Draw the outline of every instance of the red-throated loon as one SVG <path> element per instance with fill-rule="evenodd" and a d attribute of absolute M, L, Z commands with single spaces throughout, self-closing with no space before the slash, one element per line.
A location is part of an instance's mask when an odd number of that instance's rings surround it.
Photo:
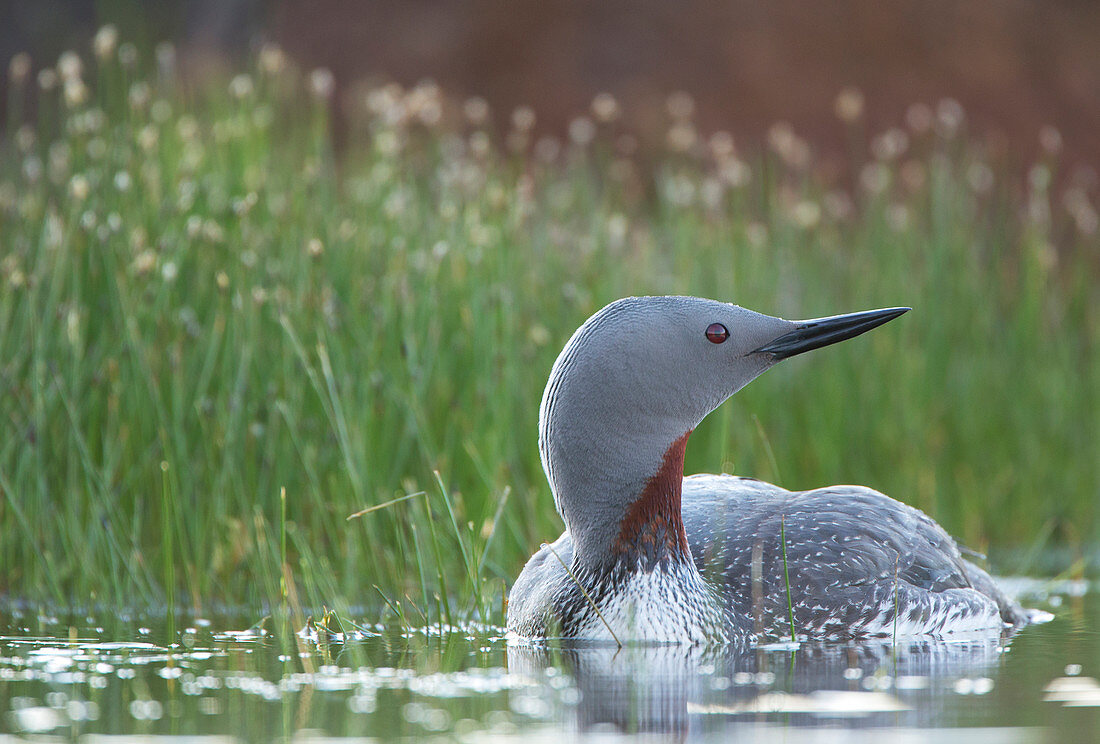
<path fill-rule="evenodd" d="M 1025 624 L 1029 616 L 1000 590 L 986 572 L 963 558 L 953 538 L 922 512 L 863 486 L 838 486 L 794 493 L 764 482 L 727 475 L 682 476 L 687 435 L 716 407 L 779 360 L 859 335 L 903 314 L 908 308 L 883 309 L 795 322 L 760 314 L 734 305 L 693 297 L 633 297 L 613 302 L 588 319 L 573 335 L 553 365 L 540 407 L 539 438 L 541 460 L 567 531 L 552 546 L 543 548 L 528 561 L 509 595 L 508 630 L 516 636 L 672 643 L 734 642 L 790 635 L 792 622 L 798 638 L 847 638 L 881 635 L 936 635 Z"/>

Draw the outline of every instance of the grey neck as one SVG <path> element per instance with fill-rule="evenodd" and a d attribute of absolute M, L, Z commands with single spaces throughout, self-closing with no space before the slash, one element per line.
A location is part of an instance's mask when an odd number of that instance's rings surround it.
<path fill-rule="evenodd" d="M 551 401 L 540 425 L 540 449 L 555 500 L 573 540 L 575 564 L 588 571 L 605 572 L 620 566 L 650 570 L 666 561 L 691 561 L 681 515 L 681 497 L 684 451 L 689 433 L 676 424 L 663 431 L 647 430 L 638 437 L 636 428 L 622 421 L 624 414 L 598 410 L 608 402 L 597 402 L 580 416 L 566 414 L 576 401 L 561 399 Z M 560 420 L 571 421 L 567 435 L 559 424 Z"/>

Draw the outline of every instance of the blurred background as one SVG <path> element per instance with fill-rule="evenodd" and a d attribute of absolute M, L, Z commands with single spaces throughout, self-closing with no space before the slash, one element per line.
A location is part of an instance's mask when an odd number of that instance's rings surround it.
<path fill-rule="evenodd" d="M 1044 145 L 1064 148 L 1064 161 L 1096 167 L 1100 154 L 1100 4 L 1086 0 L 980 0 L 846 0 L 830 3 L 733 0 L 607 0 L 599 3 L 576 0 L 180 0 L 40 0 L 30 3 L 8 0 L 0 8 L 0 58 L 6 63 L 17 51 L 29 51 L 36 65 L 52 65 L 63 50 L 83 47 L 103 22 L 117 24 L 123 38 L 148 46 L 165 39 L 175 41 L 194 72 L 237 63 L 262 40 L 275 41 L 305 68 L 322 66 L 333 70 L 338 88 L 357 80 L 394 81 L 409 86 L 430 77 L 449 97 L 482 96 L 500 118 L 522 105 L 535 108 L 539 131 L 562 135 L 572 117 L 586 110 L 596 93 L 611 92 L 622 105 L 623 126 L 645 143 L 664 136 L 666 96 L 686 90 L 696 101 L 695 117 L 702 131 L 729 130 L 743 142 L 759 141 L 776 120 L 786 120 L 824 154 L 846 155 L 846 132 L 833 113 L 837 93 L 850 86 L 862 92 L 863 120 L 871 131 L 902 123 L 911 104 L 956 99 L 969 116 L 970 135 L 984 140 L 991 160 L 1017 166 L 1031 163 Z M 842 170 L 849 158 L 837 157 L 833 165 Z"/>
<path fill-rule="evenodd" d="M 814 359 L 781 366 L 702 422 L 687 452 L 687 472 L 734 472 L 801 489 L 839 482 L 867 484 L 925 510 L 1004 573 L 1077 575 L 1100 564 L 1100 4 L 1068 0 L 767 2 L 529 1 L 0 0 L 0 395 L 0 524 L 0 595 L 164 600 L 185 589 L 190 602 L 279 603 L 291 568 L 307 605 L 372 602 L 363 581 L 433 617 L 499 617 L 506 589 L 536 545 L 561 533 L 534 443 L 545 376 L 568 334 L 606 302 L 630 294 L 701 294 L 792 318 L 903 304 L 916 310 L 889 329 Z"/>

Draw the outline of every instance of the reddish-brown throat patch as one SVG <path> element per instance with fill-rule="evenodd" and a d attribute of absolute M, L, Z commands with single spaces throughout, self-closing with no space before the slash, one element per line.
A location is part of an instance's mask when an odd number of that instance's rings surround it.
<path fill-rule="evenodd" d="M 623 555 L 637 555 L 649 569 L 665 558 L 682 559 L 690 555 L 682 519 L 681 506 L 684 457 L 690 429 L 669 446 L 656 473 L 648 480 L 644 489 L 627 511 L 621 521 L 619 534 L 612 546 L 612 553 Z"/>

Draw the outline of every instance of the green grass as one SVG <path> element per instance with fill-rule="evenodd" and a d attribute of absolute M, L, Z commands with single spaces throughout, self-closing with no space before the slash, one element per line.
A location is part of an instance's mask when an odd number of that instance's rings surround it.
<path fill-rule="evenodd" d="M 815 160 L 801 165 L 781 139 L 773 150 L 716 157 L 705 147 L 640 159 L 617 153 L 615 124 L 601 124 L 591 145 L 568 144 L 553 162 L 505 145 L 509 133 L 481 130 L 447 108 L 436 123 L 434 89 L 349 94 L 348 129 L 337 154 L 330 136 L 329 101 L 309 89 L 309 80 L 271 57 L 233 82 L 182 80 L 169 64 L 124 64 L 110 51 L 85 60 L 83 90 L 71 81 L 43 91 L 33 77 L 9 85 L 9 116 L 0 149 L 0 594 L 59 603 L 280 604 L 284 559 L 302 605 L 383 606 L 411 622 L 501 618 L 501 595 L 529 554 L 561 531 L 536 453 L 537 408 L 549 366 L 572 330 L 601 305 L 626 294 L 697 293 L 795 319 L 900 304 L 915 311 L 865 338 L 781 365 L 700 425 L 688 450 L 687 471 L 729 471 L 771 479 L 779 463 L 787 488 L 859 481 L 927 510 L 967 544 L 1026 553 L 1033 546 L 1064 545 L 1079 553 L 1096 543 L 1100 465 L 1100 300 L 1097 238 L 1078 199 L 1079 231 L 1064 207 L 1056 158 L 1037 165 L 1029 182 L 986 164 L 981 143 L 944 131 L 910 132 L 903 156 L 877 160 L 860 144 L 851 157 L 867 168 L 850 186 L 828 184 Z M 354 512 L 422 490 L 423 494 L 347 520 Z"/>

